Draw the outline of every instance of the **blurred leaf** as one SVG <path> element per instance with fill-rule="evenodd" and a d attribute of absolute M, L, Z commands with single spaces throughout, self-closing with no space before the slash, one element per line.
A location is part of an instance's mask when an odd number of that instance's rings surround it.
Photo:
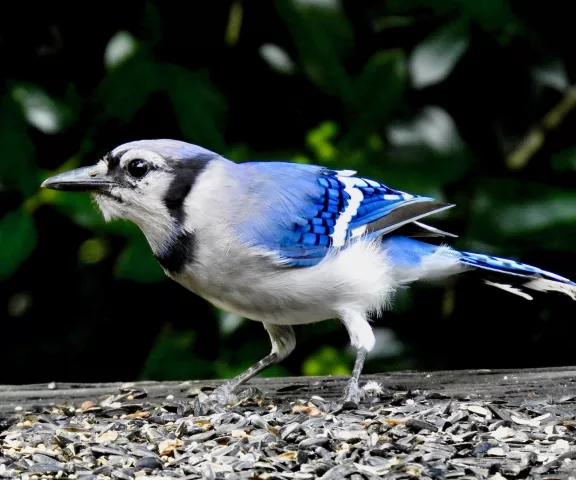
<path fill-rule="evenodd" d="M 85 240 L 80 246 L 79 251 L 79 259 L 81 263 L 88 264 L 93 264 L 98 263 L 104 259 L 108 253 L 108 249 L 106 243 L 102 239 L 96 238 Z"/>
<path fill-rule="evenodd" d="M 13 99 L 5 96 L 2 100 L 2 105 L 0 109 L 0 149 L 3 159 L 0 163 L 0 181 L 7 184 L 18 188 L 26 195 L 30 195 L 36 191 L 38 187 L 35 176 L 36 167 L 34 163 L 35 152 L 26 130 L 27 126 L 19 107 Z"/>
<path fill-rule="evenodd" d="M 346 148 L 363 147 L 366 141 L 376 132 L 380 132 L 382 127 L 389 119 L 394 111 L 402 104 L 405 81 L 405 59 L 403 53 L 398 50 L 376 52 L 366 64 L 360 74 L 355 80 L 346 97 L 347 108 L 350 113 L 350 122 L 348 126 L 348 132 L 341 142 Z"/>
<path fill-rule="evenodd" d="M 536 199 L 531 202 L 524 202 L 502 206 L 494 216 L 494 222 L 498 229 L 505 234 L 510 235 L 525 235 L 537 231 L 543 231 L 559 224 L 563 224 L 576 225 L 576 193 L 563 193 L 558 192 L 551 198 L 540 198 Z"/>
<path fill-rule="evenodd" d="M 104 63 L 108 70 L 111 70 L 117 67 L 129 59 L 135 54 L 137 47 L 136 39 L 128 32 L 124 31 L 120 31 L 113 35 L 106 46 L 104 54 Z"/>
<path fill-rule="evenodd" d="M 214 150 L 221 151 L 225 150 L 225 143 L 221 131 L 221 118 L 225 110 L 225 101 L 221 95 L 204 76 L 175 65 L 165 65 L 163 71 L 163 82 L 171 98 L 173 107 L 182 130 L 186 138 L 193 142 Z"/>
<path fill-rule="evenodd" d="M 259 52 L 262 58 L 267 62 L 270 67 L 279 72 L 285 74 L 291 74 L 296 70 L 296 66 L 286 51 L 275 44 L 267 43 L 259 47 Z"/>
<path fill-rule="evenodd" d="M 435 106 L 429 106 L 420 110 L 416 116 L 409 121 L 398 121 L 391 123 L 388 129 L 388 137 L 392 147 L 386 153 L 386 160 L 380 168 L 380 173 L 390 185 L 405 191 L 434 197 L 441 201 L 446 201 L 442 186 L 448 183 L 458 181 L 468 170 L 473 162 L 473 156 L 467 144 L 461 138 L 457 127 L 451 116 L 442 108 Z"/>
<path fill-rule="evenodd" d="M 27 313 L 32 305 L 34 300 L 32 296 L 29 292 L 18 292 L 11 297 L 8 302 L 7 310 L 10 317 L 21 317 Z"/>
<path fill-rule="evenodd" d="M 307 8 L 328 9 L 335 9 L 340 7 L 340 0 L 292 0 L 294 4 L 301 8 Z"/>
<path fill-rule="evenodd" d="M 368 147 L 372 150 L 378 152 L 378 151 L 382 151 L 384 149 L 384 145 L 383 141 L 381 137 L 375 134 L 373 134 L 368 137 L 367 142 Z"/>
<path fill-rule="evenodd" d="M 217 361 L 213 365 L 215 369 L 214 374 L 219 378 L 229 379 L 241 374 L 264 356 L 257 354 L 253 344 L 249 342 L 238 348 L 239 351 L 231 352 L 228 350 L 222 352 Z M 270 377 L 285 376 L 289 373 L 282 364 L 276 364 L 266 369 L 257 376 L 262 377 Z"/>
<path fill-rule="evenodd" d="M 297 163 L 306 164 L 311 164 L 312 162 L 309 158 L 303 155 L 295 155 L 290 161 Z"/>
<path fill-rule="evenodd" d="M 162 281 L 167 277 L 153 256 L 150 246 L 141 234 L 130 239 L 129 243 L 120 254 L 115 267 L 115 273 L 118 278 L 127 279 L 147 283 Z"/>
<path fill-rule="evenodd" d="M 59 191 L 42 189 L 40 193 L 41 202 L 50 204 L 55 206 L 60 210 L 71 218 L 77 224 L 86 228 L 91 228 L 104 227 L 105 223 L 104 219 L 98 210 L 90 195 L 82 193 L 61 192 Z"/>
<path fill-rule="evenodd" d="M 407 147 L 424 147 L 439 153 L 449 154 L 460 151 L 466 147 L 460 136 L 454 121 L 450 115 L 442 108 L 435 106 L 427 106 L 421 110 L 415 118 L 410 122 L 396 122 L 391 125 L 388 130 L 388 136 L 392 145 L 398 148 Z"/>
<path fill-rule="evenodd" d="M 565 190 L 534 182 L 511 180 L 484 181 L 480 184 L 473 203 L 473 215 L 470 222 L 468 235 L 476 240 L 510 245 L 511 240 L 538 243 L 541 248 L 551 248 L 552 242 L 572 248 L 574 231 L 576 231 L 576 193 L 570 190 Z M 555 235 L 549 234 L 552 229 L 556 229 Z M 565 239 L 560 244 L 557 239 Z"/>
<path fill-rule="evenodd" d="M 538 87 L 546 87 L 555 89 L 561 92 L 565 92 L 570 86 L 570 81 L 568 77 L 564 63 L 561 58 L 554 58 L 533 67 L 532 74 Z"/>
<path fill-rule="evenodd" d="M 236 314 L 217 309 L 218 317 L 219 321 L 220 331 L 224 337 L 228 336 L 237 330 L 244 320 L 244 318 Z"/>
<path fill-rule="evenodd" d="M 372 359 L 374 358 L 395 357 L 401 355 L 404 350 L 404 346 L 395 333 L 391 328 L 373 326 L 374 334 L 376 338 L 376 343 L 374 349 L 369 353 L 368 358 Z M 395 306 L 395 312 L 401 311 L 401 306 L 396 308 L 396 298 L 394 302 Z M 348 347 L 353 351 L 354 351 L 353 347 Z"/>
<path fill-rule="evenodd" d="M 289 374 L 288 370 L 282 365 L 281 364 L 277 364 L 271 366 L 259 374 L 259 377 L 265 378 L 278 377 L 288 376 Z"/>
<path fill-rule="evenodd" d="M 242 4 L 239 0 L 235 0 L 232 4 L 230 8 L 228 23 L 226 31 L 226 41 L 228 45 L 235 45 L 238 41 L 242 24 L 243 10 Z"/>
<path fill-rule="evenodd" d="M 390 110 L 401 101 L 406 76 L 405 65 L 405 57 L 402 51 L 398 50 L 377 51 L 367 62 L 358 76 L 354 79 L 352 87 L 348 96 L 348 103 L 357 110 L 362 111 L 367 108 L 378 111 L 383 108 L 385 114 L 389 114 Z M 392 102 L 394 106 L 388 106 L 387 102 Z"/>
<path fill-rule="evenodd" d="M 128 123 L 144 105 L 152 92 L 156 90 L 161 83 L 157 66 L 146 57 L 142 51 L 118 65 L 105 77 L 96 90 L 96 100 L 101 102 L 107 115 Z"/>
<path fill-rule="evenodd" d="M 375 21 L 374 28 L 378 32 L 388 29 L 400 28 L 405 27 L 409 27 L 415 23 L 415 19 L 409 16 L 401 16 L 387 15 Z"/>
<path fill-rule="evenodd" d="M 338 6 L 339 2 L 330 2 L 321 9 L 322 2 L 314 2 L 310 1 L 297 3 L 290 0 L 275 0 L 276 7 L 289 29 L 298 50 L 298 59 L 299 65 L 311 80 L 328 93 L 345 96 L 351 84 L 349 76 L 343 65 L 343 59 L 353 44 L 353 35 L 347 19 Z"/>
<path fill-rule="evenodd" d="M 560 173 L 568 171 L 576 171 L 576 147 L 570 147 L 552 155 L 550 162 L 552 167 L 556 172 Z"/>
<path fill-rule="evenodd" d="M 59 133 L 64 129 L 71 125 L 76 118 L 74 110 L 61 101 L 59 101 L 51 97 L 39 86 L 25 83 L 19 83 L 13 88 L 12 93 L 13 98 L 19 103 L 28 122 L 36 128 L 46 134 L 54 134 Z"/>
<path fill-rule="evenodd" d="M 185 380 L 193 378 L 205 378 L 212 375 L 213 369 L 211 362 L 196 357 L 191 354 L 196 340 L 196 332 L 192 330 L 174 330 L 168 326 L 164 328 L 156 339 L 139 376 L 139 380 L 159 380 L 170 381 Z"/>
<path fill-rule="evenodd" d="M 311 148 L 318 159 L 323 162 L 328 162 L 334 159 L 337 155 L 337 151 L 333 141 L 332 140 L 338 131 L 338 127 L 334 122 L 326 121 L 319 124 L 316 128 L 309 131 L 306 138 L 307 144 Z"/>
<path fill-rule="evenodd" d="M 349 355 L 345 354 L 330 346 L 324 346 L 305 360 L 302 367 L 302 374 L 306 376 L 329 375 L 350 375 L 351 371 L 351 366 L 353 361 Z"/>
<path fill-rule="evenodd" d="M 410 15 L 416 12 L 427 12 L 428 19 L 434 17 L 439 18 L 453 16 L 470 21 L 470 19 L 489 32 L 494 34 L 496 38 L 505 44 L 512 34 L 522 30 L 522 24 L 511 10 L 509 0 L 487 0 L 483 1 L 457 0 L 388 0 L 387 5 L 387 10 L 396 14 Z"/>
<path fill-rule="evenodd" d="M 417 88 L 424 88 L 442 81 L 449 75 L 468 47 L 469 42 L 467 24 L 461 21 L 454 21 L 441 27 L 416 46 L 409 58 L 409 69 L 413 84 Z"/>
<path fill-rule="evenodd" d="M 401 14 L 411 14 L 415 11 L 422 9 L 429 12 L 435 16 L 442 16 L 453 11 L 460 6 L 458 0 L 388 0 L 387 9 L 394 13 Z"/>
<path fill-rule="evenodd" d="M 145 4 L 141 27 L 142 34 L 140 38 L 145 37 L 146 41 L 150 46 L 158 43 L 162 40 L 162 18 L 156 6 L 152 2 L 147 0 Z"/>
<path fill-rule="evenodd" d="M 509 0 L 497 0 L 481 1 L 457 0 L 454 4 L 461 16 L 469 18 L 481 25 L 486 31 L 493 32 L 497 34 L 507 30 L 509 32 L 514 28 L 519 28 L 521 24 L 511 10 Z"/>
<path fill-rule="evenodd" d="M 244 161 L 252 157 L 252 150 L 248 146 L 244 144 L 232 146 L 229 145 L 224 154 L 225 157 L 233 161 L 240 162 Z"/>
<path fill-rule="evenodd" d="M 0 220 L 0 244 L 2 247 L 0 250 L 0 280 L 4 280 L 10 277 L 27 258 L 32 252 L 36 246 L 37 236 L 36 228 L 32 217 L 21 209 L 5 214 Z"/>

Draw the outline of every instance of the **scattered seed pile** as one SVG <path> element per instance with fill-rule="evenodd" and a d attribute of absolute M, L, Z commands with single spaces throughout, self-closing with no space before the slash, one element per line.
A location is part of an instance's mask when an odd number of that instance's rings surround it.
<path fill-rule="evenodd" d="M 565 478 L 576 477 L 575 395 L 553 400 L 524 400 L 481 402 L 420 391 L 383 391 L 375 385 L 369 385 L 365 402 L 357 410 L 344 410 L 317 396 L 289 401 L 265 397 L 251 388 L 235 406 L 224 407 L 207 403 L 205 393 L 197 391 L 180 399 L 169 396 L 163 401 L 147 401 L 147 391 L 132 388 L 78 405 L 44 407 L 0 415 L 0 478 L 37 479 L 111 479 L 130 480 L 138 477 L 160 479 L 353 479 L 468 479 Z"/>

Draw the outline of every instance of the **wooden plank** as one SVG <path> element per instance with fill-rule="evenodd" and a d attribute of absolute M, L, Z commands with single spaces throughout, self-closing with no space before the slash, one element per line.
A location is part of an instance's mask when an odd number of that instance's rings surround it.
<path fill-rule="evenodd" d="M 385 389 L 394 391 L 421 390 L 449 397 L 493 400 L 502 399 L 509 401 L 536 398 L 559 397 L 576 393 L 576 367 L 557 367 L 555 368 L 479 370 L 421 372 L 394 372 L 362 376 L 362 382 L 375 381 Z M 104 383 L 95 384 L 67 383 L 24 385 L 0 385 L 0 412 L 12 412 L 16 407 L 47 406 L 63 403 L 74 405 L 106 395 L 118 393 L 119 389 L 129 386 L 147 391 L 147 400 L 152 402 L 164 399 L 169 395 L 179 398 L 186 398 L 186 392 L 193 388 L 210 387 L 220 385 L 224 380 L 198 381 L 158 382 L 153 381 Z M 337 400 L 344 388 L 347 377 L 299 377 L 255 378 L 246 387 L 254 387 L 269 395 L 280 399 L 303 398 L 318 395 L 328 400 Z"/>

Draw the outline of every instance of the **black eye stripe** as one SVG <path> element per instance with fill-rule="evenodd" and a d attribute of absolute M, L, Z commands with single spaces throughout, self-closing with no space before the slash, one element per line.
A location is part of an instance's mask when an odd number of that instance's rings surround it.
<path fill-rule="evenodd" d="M 114 170 L 119 165 L 120 161 L 118 157 L 117 156 L 113 156 L 111 153 L 107 153 L 104 157 L 104 161 L 106 164 L 109 170 Z"/>

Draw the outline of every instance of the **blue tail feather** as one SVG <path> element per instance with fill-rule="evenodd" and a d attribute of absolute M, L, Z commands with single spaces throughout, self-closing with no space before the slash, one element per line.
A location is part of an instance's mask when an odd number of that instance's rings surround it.
<path fill-rule="evenodd" d="M 543 278 L 548 280 L 576 286 L 576 283 L 566 278 L 551 272 L 539 268 L 534 266 L 508 259 L 483 254 L 467 252 L 461 252 L 461 262 L 477 268 L 494 271 L 500 273 L 533 279 L 536 278 Z"/>
<path fill-rule="evenodd" d="M 576 283 L 564 277 L 531 265 L 504 258 L 484 254 L 458 251 L 446 246 L 439 246 L 402 236 L 389 236 L 383 238 L 382 245 L 394 267 L 398 278 L 407 281 L 421 280 L 444 277 L 454 274 L 475 271 L 482 274 L 483 280 L 487 284 L 521 296 L 528 299 L 533 298 L 523 290 L 525 289 L 535 290 L 544 292 L 555 291 L 565 294 L 576 300 Z"/>

